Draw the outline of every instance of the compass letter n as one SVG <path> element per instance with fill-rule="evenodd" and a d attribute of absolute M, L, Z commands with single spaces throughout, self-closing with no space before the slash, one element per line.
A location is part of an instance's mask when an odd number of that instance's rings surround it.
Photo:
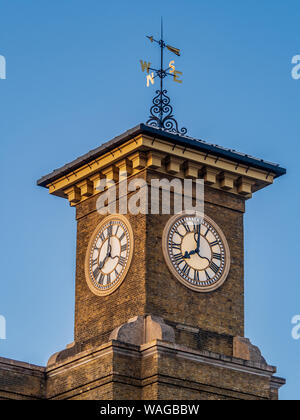
<path fill-rule="evenodd" d="M 152 73 L 146 76 L 147 82 L 147 87 L 149 87 L 150 83 L 150 81 L 153 86 L 154 84 L 154 73 Z"/>

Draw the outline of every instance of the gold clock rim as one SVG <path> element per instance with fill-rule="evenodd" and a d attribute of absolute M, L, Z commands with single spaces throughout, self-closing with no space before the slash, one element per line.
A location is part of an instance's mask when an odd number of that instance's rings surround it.
<path fill-rule="evenodd" d="M 85 259 L 85 279 L 88 286 L 92 293 L 98 296 L 106 296 L 110 295 L 116 291 L 121 285 L 125 279 L 126 276 L 131 265 L 134 249 L 134 239 L 133 230 L 129 221 L 125 216 L 121 215 L 111 215 L 106 217 L 97 225 L 92 234 L 88 244 Z M 130 251 L 128 257 L 126 266 L 120 278 L 116 284 L 111 288 L 107 290 L 100 290 L 95 287 L 92 282 L 90 278 L 89 269 L 89 258 L 93 243 L 95 239 L 103 225 L 107 224 L 111 220 L 119 220 L 123 222 L 126 226 L 128 230 L 130 243 Z"/>
<path fill-rule="evenodd" d="M 190 289 L 199 293 L 208 293 L 214 291 L 218 289 L 223 285 L 227 278 L 230 270 L 231 260 L 230 251 L 228 243 L 224 233 L 218 224 L 208 216 L 204 215 L 204 219 L 215 229 L 220 237 L 222 242 L 224 246 L 225 254 L 225 264 L 224 271 L 222 275 L 218 281 L 213 285 L 205 287 L 206 288 L 193 285 L 183 279 L 174 267 L 171 261 L 168 250 L 168 238 L 170 229 L 177 220 L 183 217 L 197 217 L 195 213 L 193 214 L 181 213 L 173 216 L 169 219 L 164 229 L 162 237 L 162 249 L 165 261 L 172 275 L 182 284 L 186 287 Z"/>

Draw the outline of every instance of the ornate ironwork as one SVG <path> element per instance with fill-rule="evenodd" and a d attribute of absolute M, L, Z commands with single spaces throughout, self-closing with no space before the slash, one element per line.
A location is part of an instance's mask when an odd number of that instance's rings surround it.
<path fill-rule="evenodd" d="M 157 94 L 154 98 L 152 107 L 150 109 L 150 117 L 147 124 L 164 129 L 171 132 L 183 134 L 183 135 L 187 133 L 187 129 L 183 127 L 179 131 L 178 124 L 173 114 L 173 108 L 170 104 L 170 99 L 167 95 L 167 90 L 157 90 L 156 93 Z"/>
<path fill-rule="evenodd" d="M 147 68 L 148 75 L 150 70 L 156 74 L 152 79 L 152 84 L 154 79 L 157 76 L 160 80 L 160 90 L 156 90 L 156 95 L 152 101 L 153 104 L 150 109 L 150 115 L 147 124 L 175 133 L 178 133 L 184 135 L 187 133 L 187 129 L 184 127 L 179 130 L 178 125 L 173 113 L 173 108 L 170 103 L 170 99 L 167 95 L 167 91 L 164 87 L 164 80 L 167 76 L 171 76 L 175 79 L 173 80 L 181 83 L 181 81 L 177 79 L 177 75 L 183 73 L 175 71 L 175 67 L 170 62 L 171 67 L 164 69 L 164 49 L 166 48 L 170 51 L 180 57 L 180 50 L 169 45 L 166 45 L 163 39 L 163 24 L 161 21 L 161 38 L 159 41 L 154 39 L 153 36 L 146 36 L 151 42 L 155 42 L 160 46 L 161 52 L 161 62 L 160 69 L 150 68 L 150 62 Z"/>

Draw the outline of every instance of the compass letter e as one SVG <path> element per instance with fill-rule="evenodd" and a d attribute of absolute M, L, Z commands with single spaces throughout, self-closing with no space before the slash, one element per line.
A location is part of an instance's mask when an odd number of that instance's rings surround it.
<path fill-rule="evenodd" d="M 183 73 L 179 71 L 176 71 L 175 66 L 175 62 L 173 59 L 169 64 L 169 68 L 171 69 L 170 72 L 171 73 L 173 74 L 173 81 L 178 83 L 182 83 L 182 80 L 178 78 L 178 75 L 182 75 Z"/>

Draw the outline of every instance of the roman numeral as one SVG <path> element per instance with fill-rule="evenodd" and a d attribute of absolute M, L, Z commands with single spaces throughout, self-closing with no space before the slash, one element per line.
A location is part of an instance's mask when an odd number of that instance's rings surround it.
<path fill-rule="evenodd" d="M 101 273 L 100 277 L 98 281 L 98 284 L 102 284 L 103 285 L 104 280 L 105 276 Z"/>
<path fill-rule="evenodd" d="M 219 269 L 219 267 L 213 262 L 211 262 L 210 267 L 213 272 L 214 270 L 214 273 L 217 273 Z"/>
<path fill-rule="evenodd" d="M 209 232 L 209 228 L 207 228 L 207 230 L 204 236 L 205 238 L 207 236 Z"/>
<path fill-rule="evenodd" d="M 211 243 L 210 244 L 211 247 L 213 247 L 217 245 L 218 245 L 218 241 L 217 240 Z"/>
<path fill-rule="evenodd" d="M 213 259 L 221 260 L 221 254 L 217 253 L 213 253 Z"/>
<path fill-rule="evenodd" d="M 181 264 L 179 263 L 184 262 L 183 256 L 180 252 L 179 254 L 174 255 L 174 259 L 177 264 Z"/>
<path fill-rule="evenodd" d="M 182 239 L 184 236 L 182 234 L 181 235 L 177 229 L 175 233 L 178 234 Z"/>
<path fill-rule="evenodd" d="M 92 261 L 92 266 L 93 266 L 97 265 L 98 267 L 98 259 L 97 258 Z"/>
<path fill-rule="evenodd" d="M 121 256 L 119 259 L 119 264 L 122 266 L 124 266 L 126 262 L 126 259 L 125 258 Z"/>
<path fill-rule="evenodd" d="M 175 249 L 180 251 L 181 249 L 181 244 L 177 244 L 173 242 L 171 246 L 172 246 L 172 249 Z"/>
<path fill-rule="evenodd" d="M 115 235 L 116 237 L 120 226 L 118 224 L 117 226 L 117 229 L 116 230 Z"/>
<path fill-rule="evenodd" d="M 97 266 L 93 271 L 94 278 L 97 279 L 98 275 L 99 275 L 100 271 L 99 267 Z"/>
<path fill-rule="evenodd" d="M 107 274 L 107 283 L 105 284 L 110 284 L 111 282 L 111 274 Z"/>
<path fill-rule="evenodd" d="M 113 227 L 112 224 L 109 224 L 108 229 L 107 227 L 108 233 L 109 238 L 111 235 L 112 237 L 112 231 Z"/>
<path fill-rule="evenodd" d="M 200 281 L 199 274 L 200 273 L 196 270 L 195 269 L 194 276 L 194 280 L 198 282 Z"/>
<path fill-rule="evenodd" d="M 212 279 L 211 278 L 207 272 L 205 269 L 205 271 L 206 279 L 208 280 Z"/>
<path fill-rule="evenodd" d="M 187 233 L 191 232 L 189 225 L 185 222 L 183 222 L 183 225 Z"/>
<path fill-rule="evenodd" d="M 121 246 L 121 253 L 127 250 L 127 244 L 125 244 Z"/>
<path fill-rule="evenodd" d="M 119 239 L 121 242 L 125 236 L 125 232 L 123 232 L 123 233 Z"/>
<path fill-rule="evenodd" d="M 102 242 L 105 240 L 105 236 L 103 232 L 100 234 L 100 238 Z"/>
<path fill-rule="evenodd" d="M 199 224 L 194 224 L 194 229 L 195 233 L 200 234 L 201 225 Z"/>
<path fill-rule="evenodd" d="M 185 263 L 185 265 L 182 270 L 183 273 L 187 276 L 189 276 L 190 270 L 190 269 L 189 265 Z"/>

